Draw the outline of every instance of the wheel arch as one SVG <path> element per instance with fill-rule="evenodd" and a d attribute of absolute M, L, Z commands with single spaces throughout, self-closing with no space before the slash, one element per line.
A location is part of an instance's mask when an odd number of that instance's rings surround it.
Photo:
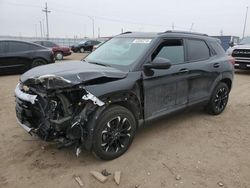
<path fill-rule="evenodd" d="M 232 87 L 232 83 L 231 79 L 227 78 L 224 78 L 220 81 L 226 84 L 228 86 L 229 90 L 230 92 Z"/>
<path fill-rule="evenodd" d="M 108 96 L 100 98 L 105 104 L 104 106 L 98 107 L 96 109 L 91 115 L 87 124 L 88 130 L 89 133 L 88 138 L 85 142 L 85 147 L 88 151 L 92 149 L 93 138 L 93 134 L 96 126 L 96 122 L 106 109 L 113 105 L 119 105 L 129 110 L 134 115 L 136 122 L 136 128 L 140 127 L 139 126 L 139 120 L 143 118 L 143 115 L 140 101 L 137 96 L 132 92 L 128 91 L 126 92 L 122 92 L 109 94 Z"/>

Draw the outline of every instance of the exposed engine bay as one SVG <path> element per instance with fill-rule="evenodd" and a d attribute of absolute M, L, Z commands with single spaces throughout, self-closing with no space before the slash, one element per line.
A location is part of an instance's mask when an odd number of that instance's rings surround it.
<path fill-rule="evenodd" d="M 77 151 L 77 155 L 79 155 L 81 146 L 88 136 L 88 131 L 85 124 L 87 123 L 89 117 L 95 109 L 104 105 L 104 103 L 84 88 L 84 86 L 78 85 L 72 87 L 71 83 L 61 77 L 56 77 L 52 75 L 50 75 L 40 77 L 37 79 L 32 79 L 27 82 L 30 86 L 20 83 L 16 86 L 15 92 L 16 98 L 16 110 L 18 121 L 25 130 L 31 134 L 35 134 L 45 141 L 50 141 L 55 140 L 59 142 L 58 147 L 60 148 L 75 145 Z M 50 84 L 55 84 L 55 81 L 57 86 L 63 85 L 63 89 L 47 89 L 54 87 Z"/>

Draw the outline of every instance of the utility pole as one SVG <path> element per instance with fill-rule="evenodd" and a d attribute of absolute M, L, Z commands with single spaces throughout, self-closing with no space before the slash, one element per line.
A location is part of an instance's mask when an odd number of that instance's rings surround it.
<path fill-rule="evenodd" d="M 245 21 L 244 24 L 243 33 L 243 37 L 242 37 L 243 39 L 245 37 L 245 33 L 247 21 L 248 13 L 248 6 L 246 9 Z"/>
<path fill-rule="evenodd" d="M 37 24 L 35 24 L 35 36 L 37 39 Z"/>
<path fill-rule="evenodd" d="M 223 30 L 221 28 L 220 35 L 223 36 Z"/>
<path fill-rule="evenodd" d="M 49 30 L 48 17 L 48 13 L 52 12 L 50 10 L 49 12 L 47 5 L 47 1 L 45 4 L 45 9 L 41 10 L 44 12 L 45 12 L 46 18 L 47 32 L 47 41 L 49 38 Z"/>
<path fill-rule="evenodd" d="M 190 29 L 190 33 L 192 31 L 194 24 L 195 23 L 192 23 Z"/>
<path fill-rule="evenodd" d="M 41 20 L 40 22 L 39 20 L 40 26 L 41 39 L 43 37 L 42 24 Z"/>
<path fill-rule="evenodd" d="M 98 38 L 100 38 L 100 27 L 98 27 Z"/>
<path fill-rule="evenodd" d="M 92 28 L 93 32 L 92 30 L 93 34 L 93 38 L 95 38 L 95 34 L 94 30 L 95 30 L 94 18 L 89 16 L 88 15 L 89 19 L 93 20 L 92 21 Z"/>
<path fill-rule="evenodd" d="M 172 24 L 172 30 L 176 29 L 175 28 L 175 26 L 173 22 Z"/>

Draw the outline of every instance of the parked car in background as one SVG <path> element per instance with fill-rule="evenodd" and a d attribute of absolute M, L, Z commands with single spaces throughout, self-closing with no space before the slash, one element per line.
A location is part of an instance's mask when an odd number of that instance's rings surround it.
<path fill-rule="evenodd" d="M 41 45 L 48 48 L 51 48 L 53 52 L 56 59 L 58 60 L 62 60 L 64 56 L 68 56 L 71 55 L 71 51 L 69 47 L 66 47 L 60 46 L 57 44 L 53 42 L 49 41 L 34 41 L 34 43 Z"/>
<path fill-rule="evenodd" d="M 235 58 L 235 68 L 238 69 L 249 69 L 250 71 L 250 37 L 245 37 L 247 38 L 243 38 L 239 44 L 232 47 L 227 50 L 227 54 L 230 55 Z"/>
<path fill-rule="evenodd" d="M 105 41 L 102 42 L 101 42 L 98 44 L 93 46 L 93 50 L 92 51 L 96 50 L 96 49 L 102 45 Z"/>
<path fill-rule="evenodd" d="M 119 35 L 106 42 L 93 52 L 88 55 L 83 61 L 75 61 L 58 65 L 51 65 L 39 67 L 31 70 L 22 75 L 15 90 L 16 102 L 16 114 L 21 127 L 31 134 L 35 134 L 46 141 L 57 140 L 60 147 L 75 146 L 77 156 L 83 148 L 91 151 L 97 156 L 105 160 L 110 160 L 118 157 L 127 151 L 139 127 L 150 120 L 199 104 L 205 108 L 210 115 L 220 115 L 226 108 L 233 80 L 233 62 L 225 53 L 218 40 L 203 34 L 184 32 L 167 31 L 163 33 L 128 33 Z"/>
<path fill-rule="evenodd" d="M 19 73 L 25 72 L 26 71 L 34 67 L 47 64 L 54 63 L 55 61 L 53 53 L 50 49 L 44 47 L 33 43 L 21 41 L 13 40 L 0 40 L 0 74 Z"/>
<path fill-rule="evenodd" d="M 87 51 L 92 52 L 94 46 L 99 44 L 102 42 L 95 40 L 86 40 L 79 42 L 79 43 L 72 46 L 71 45 L 71 50 L 76 53 L 77 52 L 85 53 L 83 52 Z"/>
<path fill-rule="evenodd" d="M 211 36 L 217 38 L 221 41 L 221 45 L 225 51 L 229 48 L 233 46 L 231 45 L 235 45 L 239 43 L 240 39 L 241 38 L 237 36 L 233 36 L 227 35 L 229 36 Z"/>

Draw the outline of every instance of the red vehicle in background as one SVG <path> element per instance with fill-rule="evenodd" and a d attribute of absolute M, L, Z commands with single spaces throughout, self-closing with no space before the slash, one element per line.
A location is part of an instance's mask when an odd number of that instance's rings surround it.
<path fill-rule="evenodd" d="M 64 47 L 60 46 L 57 44 L 53 42 L 49 41 L 34 41 L 34 43 L 35 43 L 48 48 L 51 48 L 53 52 L 56 59 L 57 60 L 62 60 L 64 56 L 68 56 L 71 55 L 72 52 L 71 51 L 69 47 Z"/>

